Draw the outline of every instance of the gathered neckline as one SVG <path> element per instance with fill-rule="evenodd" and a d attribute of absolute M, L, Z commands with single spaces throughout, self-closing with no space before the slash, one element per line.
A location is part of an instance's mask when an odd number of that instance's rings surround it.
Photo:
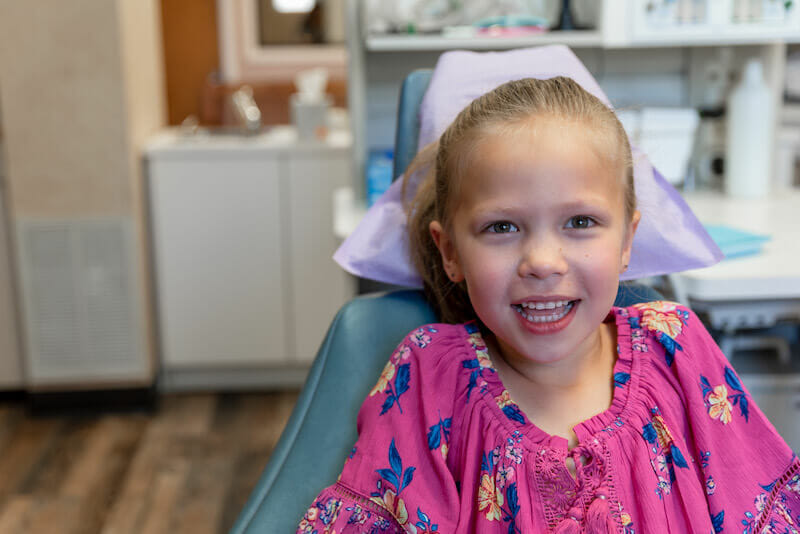
<path fill-rule="evenodd" d="M 614 385 L 611 405 L 601 412 L 573 426 L 578 442 L 578 447 L 590 440 L 604 440 L 627 422 L 630 400 L 638 391 L 640 358 L 634 359 L 632 354 L 630 317 L 639 315 L 635 307 L 625 308 L 613 307 L 609 313 L 609 319 L 612 315 L 616 326 L 617 355 L 612 374 Z M 546 432 L 533 423 L 517 404 L 513 400 L 488 355 L 488 346 L 482 333 L 475 327 L 474 323 L 467 323 L 466 338 L 470 350 L 478 357 L 485 356 L 486 366 L 492 371 L 483 375 L 487 387 L 481 390 L 482 395 L 496 419 L 508 428 L 510 432 L 523 437 L 532 449 L 544 447 L 561 451 L 565 454 L 569 451 L 568 442 L 566 438 Z M 508 406 L 515 406 L 514 419 L 509 418 L 506 411 Z M 478 335 L 482 349 L 471 338 Z"/>

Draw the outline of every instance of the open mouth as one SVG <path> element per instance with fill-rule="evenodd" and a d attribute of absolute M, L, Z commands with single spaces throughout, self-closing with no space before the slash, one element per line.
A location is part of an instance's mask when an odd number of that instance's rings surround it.
<path fill-rule="evenodd" d="M 569 301 L 565 300 L 560 301 L 542 302 L 529 302 L 511 305 L 515 311 L 521 315 L 527 321 L 533 323 L 550 323 L 558 321 L 564 318 L 573 308 L 577 300 Z"/>

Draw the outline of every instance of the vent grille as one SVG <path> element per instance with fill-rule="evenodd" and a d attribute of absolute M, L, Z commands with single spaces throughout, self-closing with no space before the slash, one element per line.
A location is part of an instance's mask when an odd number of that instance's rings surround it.
<path fill-rule="evenodd" d="M 130 221 L 124 218 L 104 218 L 87 220 L 20 220 L 17 224 L 26 338 L 29 380 L 32 385 L 55 383 L 138 379 L 146 375 L 148 361 L 140 348 L 141 333 L 138 318 L 138 297 L 134 275 L 135 258 Z"/>

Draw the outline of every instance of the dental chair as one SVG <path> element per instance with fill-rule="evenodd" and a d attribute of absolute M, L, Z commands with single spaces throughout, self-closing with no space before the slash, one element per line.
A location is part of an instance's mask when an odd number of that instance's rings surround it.
<path fill-rule="evenodd" d="M 422 324 L 436 322 L 437 318 L 421 290 L 408 289 L 360 296 L 345 304 L 336 315 L 318 352 L 293 412 L 269 461 L 232 529 L 232 534 L 283 533 L 293 532 L 312 501 L 322 489 L 334 483 L 357 438 L 356 419 L 359 408 L 378 378 L 391 353 L 407 333 Z M 394 177 L 401 175 L 416 153 L 419 127 L 418 110 L 433 71 L 417 70 L 408 75 L 401 89 L 396 136 Z M 621 285 L 614 305 L 621 306 L 663 299 L 659 293 L 644 285 L 626 283 Z"/>

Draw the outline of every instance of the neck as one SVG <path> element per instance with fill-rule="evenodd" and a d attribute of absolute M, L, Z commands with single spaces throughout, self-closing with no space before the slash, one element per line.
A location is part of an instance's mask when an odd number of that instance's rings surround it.
<path fill-rule="evenodd" d="M 515 359 L 507 358 L 505 352 L 494 336 L 488 336 L 490 354 L 499 356 L 492 359 L 502 380 L 512 389 L 535 392 L 535 399 L 546 405 L 561 397 L 571 397 L 607 385 L 611 387 L 610 377 L 613 371 L 615 359 L 613 324 L 603 323 L 591 337 L 586 340 L 585 347 L 574 354 L 554 362 L 541 363 L 519 358 Z"/>

